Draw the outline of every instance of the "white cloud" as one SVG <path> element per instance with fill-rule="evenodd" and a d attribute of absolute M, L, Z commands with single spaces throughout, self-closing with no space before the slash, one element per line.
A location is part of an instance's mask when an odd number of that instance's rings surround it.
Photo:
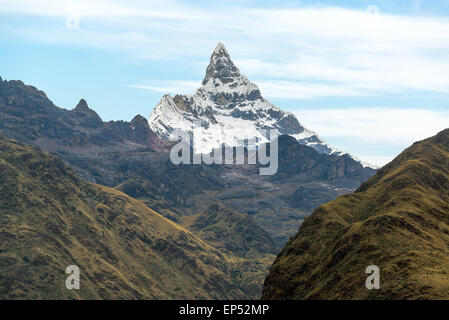
<path fill-rule="evenodd" d="M 379 167 L 377 168 L 380 168 L 385 165 L 392 161 L 394 158 L 394 156 L 381 156 L 370 154 L 363 154 L 358 157 L 359 159 L 363 159 L 366 163 Z"/>
<path fill-rule="evenodd" d="M 75 9 L 85 18 L 102 19 L 113 17 L 117 18 L 124 17 L 134 17 L 172 19 L 185 19 L 201 12 L 193 10 L 181 5 L 175 1 L 165 0 L 164 2 L 147 0 L 128 0 L 124 1 L 110 0 L 60 0 L 56 1 L 52 0 L 0 0 L 0 11 L 5 12 L 43 16 L 65 16 Z M 202 19 L 198 15 L 195 19 Z"/>
<path fill-rule="evenodd" d="M 345 84 L 335 84 L 311 83 L 300 81 L 301 82 L 287 81 L 273 81 L 275 80 L 266 81 L 262 80 L 256 82 L 264 96 L 272 98 L 308 99 L 312 99 L 317 97 L 334 96 L 352 96 L 371 95 L 368 91 L 363 91 L 364 88 L 357 85 L 353 86 Z"/>
<path fill-rule="evenodd" d="M 257 84 L 264 96 L 271 98 L 311 99 L 316 97 L 331 96 L 354 96 L 367 95 L 363 93 L 350 86 L 326 84 L 316 84 L 304 82 L 284 81 L 265 81 L 257 81 Z M 173 81 L 160 81 L 152 85 L 142 85 L 136 84 L 130 85 L 130 87 L 140 89 L 157 92 L 175 94 L 193 94 L 196 89 L 200 87 L 200 81 L 187 81 L 175 80 Z"/>
<path fill-rule="evenodd" d="M 129 87 L 151 91 L 158 92 L 165 94 L 192 94 L 196 88 L 200 87 L 200 83 L 196 81 L 160 81 L 158 85 L 139 85 L 137 84 L 129 85 Z"/>
<path fill-rule="evenodd" d="M 342 150 L 352 153 L 364 161 L 377 165 L 383 165 L 394 158 L 405 147 L 409 146 L 414 142 L 430 137 L 445 129 L 449 128 L 449 110 L 441 111 L 421 109 L 384 108 L 358 108 L 336 109 L 320 109 L 306 110 L 294 113 L 302 124 L 313 129 L 326 139 L 341 141 L 342 145 L 334 145 Z M 351 151 L 352 145 L 364 146 L 363 151 Z M 385 150 L 394 150 L 389 154 L 385 154 Z M 345 145 L 345 141 L 350 141 L 350 145 Z"/>
<path fill-rule="evenodd" d="M 5 13 L 33 15 L 53 19 L 62 26 L 68 10 L 75 3 L 81 19 L 81 29 L 77 32 L 70 32 L 62 28 L 26 24 L 8 29 L 11 33 L 37 41 L 97 47 L 105 49 L 123 51 L 138 58 L 151 59 L 171 59 L 197 67 L 199 58 L 204 59 L 217 41 L 224 41 L 243 73 L 259 79 L 262 88 L 271 96 L 291 98 L 310 98 L 322 96 L 366 95 L 424 90 L 449 93 L 449 19 L 445 18 L 390 15 L 369 15 L 363 10 L 300 7 L 279 10 L 257 9 L 238 7 L 238 2 L 224 8 L 186 6 L 176 1 L 167 2 L 134 0 L 130 1 L 83 0 L 75 2 L 70 1 L 30 0 L 0 0 L 0 10 Z"/>
<path fill-rule="evenodd" d="M 421 109 L 385 108 L 370 108 L 324 109 L 320 109 L 306 110 L 295 113 L 301 122 L 319 132 L 322 136 L 345 137 L 354 137 L 368 143 L 374 142 L 389 143 L 406 143 L 410 144 L 415 141 L 427 138 L 449 127 L 449 111 L 440 111 Z"/>

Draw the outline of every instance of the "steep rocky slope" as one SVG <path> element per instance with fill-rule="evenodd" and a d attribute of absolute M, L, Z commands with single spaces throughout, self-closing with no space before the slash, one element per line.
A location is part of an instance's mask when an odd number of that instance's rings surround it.
<path fill-rule="evenodd" d="M 263 298 L 268 299 L 449 299 L 449 133 L 448 129 L 429 139 L 416 143 L 401 154 L 360 187 L 355 193 L 343 196 L 316 209 L 314 213 L 304 221 L 296 236 L 291 239 L 276 259 L 264 284 Z M 364 283 L 368 275 L 364 272 L 370 264 L 380 267 L 380 290 L 367 290 Z"/>

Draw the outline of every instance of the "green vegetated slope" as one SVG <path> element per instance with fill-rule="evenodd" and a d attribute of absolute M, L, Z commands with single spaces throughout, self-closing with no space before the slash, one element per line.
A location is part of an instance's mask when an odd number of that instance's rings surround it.
<path fill-rule="evenodd" d="M 159 299 L 163 298 L 216 299 L 249 298 L 230 277 L 238 260 L 223 254 L 181 226 L 163 217 L 140 202 L 116 190 L 89 183 L 78 177 L 59 159 L 34 147 L 29 147 L 0 137 L 0 299 Z M 68 290 L 65 286 L 65 267 L 75 264 L 81 269 L 81 290 Z"/>
<path fill-rule="evenodd" d="M 296 236 L 291 239 L 276 259 L 264 284 L 263 298 L 268 299 L 449 299 L 449 129 L 431 138 L 416 143 L 379 171 L 353 194 L 346 195 L 319 207 L 301 226 Z M 365 271 L 368 265 L 377 265 L 380 269 L 380 290 L 367 290 L 364 283 L 368 275 Z"/>

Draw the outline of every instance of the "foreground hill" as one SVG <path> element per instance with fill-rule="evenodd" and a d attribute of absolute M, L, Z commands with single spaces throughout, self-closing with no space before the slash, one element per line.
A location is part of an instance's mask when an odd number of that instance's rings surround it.
<path fill-rule="evenodd" d="M 0 299 L 67 299 L 71 298 L 94 299 L 220 299 L 248 298 L 249 294 L 242 291 L 231 276 L 237 262 L 221 253 L 181 226 L 163 217 L 140 202 L 116 190 L 92 184 L 80 179 L 57 158 L 34 147 L 28 147 L 0 136 Z M 73 263 L 81 269 L 81 290 L 68 290 L 65 286 L 65 268 Z"/>
<path fill-rule="evenodd" d="M 320 207 L 303 223 L 296 236 L 291 239 L 276 259 L 264 284 L 263 298 L 270 299 L 449 299 L 449 129 L 431 138 L 417 143 L 406 150 L 359 188 L 354 194 L 346 195 Z M 380 267 L 380 290 L 367 290 L 364 283 L 368 275 L 364 272 L 370 264 Z"/>

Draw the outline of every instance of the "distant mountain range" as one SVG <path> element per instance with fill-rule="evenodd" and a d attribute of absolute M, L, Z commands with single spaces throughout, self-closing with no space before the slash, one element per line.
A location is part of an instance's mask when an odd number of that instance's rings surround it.
<path fill-rule="evenodd" d="M 305 220 L 296 236 L 291 239 L 276 259 L 264 286 L 263 299 L 449 299 L 449 129 L 431 138 L 415 143 L 390 163 L 381 169 L 354 193 L 346 195 L 319 207 Z M 366 290 L 365 279 L 369 276 L 364 272 L 369 265 L 376 265 L 380 271 L 380 290 Z"/>
<path fill-rule="evenodd" d="M 0 279 L 0 292 L 11 292 L 10 297 L 54 297 L 50 291 L 39 291 L 32 280 L 45 275 L 28 263 L 31 257 L 43 255 L 49 262 L 61 257 L 61 264 L 56 266 L 50 263 L 44 268 L 60 268 L 71 259 L 86 263 L 87 256 L 91 256 L 89 268 L 100 274 L 89 274 L 89 281 L 102 283 L 97 292 L 93 286 L 80 297 L 105 298 L 119 297 L 172 298 L 258 298 L 262 289 L 262 283 L 275 254 L 297 230 L 303 220 L 314 208 L 339 196 L 353 191 L 376 172 L 347 154 L 335 152 L 313 133 L 308 141 L 303 134 L 311 133 L 301 126 L 294 116 L 273 106 L 261 97 L 258 89 L 239 73 L 223 46 L 219 45 L 212 55 L 203 85 L 192 98 L 187 96 L 164 97 L 170 104 L 157 107 L 148 121 L 138 114 L 131 122 L 121 121 L 104 122 L 83 98 L 72 111 L 55 106 L 41 90 L 20 81 L 0 80 L 0 132 L 7 138 L 48 151 L 52 156 L 21 144 L 3 139 L 0 159 L 9 173 L 2 176 L 11 188 L 2 190 L 3 207 L 8 209 L 4 222 L 4 237 L 9 249 L 0 252 L 0 268 L 11 274 L 19 268 L 31 268 L 21 280 L 15 276 Z M 227 123 L 245 123 L 253 134 L 267 126 L 279 131 L 279 170 L 274 176 L 259 176 L 257 165 L 175 165 L 170 161 L 169 152 L 174 143 L 169 135 L 181 122 L 186 124 L 196 119 L 202 119 L 206 137 L 213 132 L 212 127 Z M 25 224 L 41 235 L 39 239 L 24 231 L 21 241 L 29 242 L 29 253 L 23 251 L 7 230 L 19 230 Z M 158 258 L 151 263 L 154 269 L 160 263 L 160 269 L 174 277 L 166 286 L 157 284 L 156 270 L 147 268 L 146 250 Z M 108 262 L 123 275 L 116 289 L 106 276 Z M 69 230 L 72 225 L 90 230 L 84 244 Z M 49 199 L 51 206 L 27 198 L 23 184 L 37 186 L 36 195 L 29 193 L 33 199 Z M 143 285 L 150 286 L 152 290 L 139 287 L 135 279 L 126 278 L 130 268 L 138 269 Z M 183 256 L 195 266 L 189 269 L 176 259 Z M 126 232 L 109 220 L 109 215 L 116 216 Z M 151 229 L 161 225 L 167 232 L 152 234 Z M 73 203 L 65 193 L 64 185 L 76 197 Z M 105 246 L 100 250 L 91 247 L 98 239 Z M 35 246 L 40 240 L 46 249 L 40 254 Z M 205 95 L 208 106 L 198 101 L 200 92 Z M 35 221 L 29 212 L 39 213 L 40 221 Z M 32 164 L 34 157 L 46 165 Z M 134 265 L 125 265 L 130 258 L 136 260 Z M 189 271 L 183 279 L 182 270 L 185 266 Z M 241 94 L 234 93 L 234 84 L 239 87 Z M 215 94 L 210 90 L 221 82 Z M 203 252 L 194 260 L 193 252 Z M 206 277 L 195 284 L 192 279 Z M 142 231 L 140 222 L 149 227 Z M 224 97 L 221 90 L 231 90 Z M 180 290 L 174 282 L 184 284 Z M 153 247 L 154 241 L 164 247 Z M 116 258 L 107 259 L 109 253 Z"/>

